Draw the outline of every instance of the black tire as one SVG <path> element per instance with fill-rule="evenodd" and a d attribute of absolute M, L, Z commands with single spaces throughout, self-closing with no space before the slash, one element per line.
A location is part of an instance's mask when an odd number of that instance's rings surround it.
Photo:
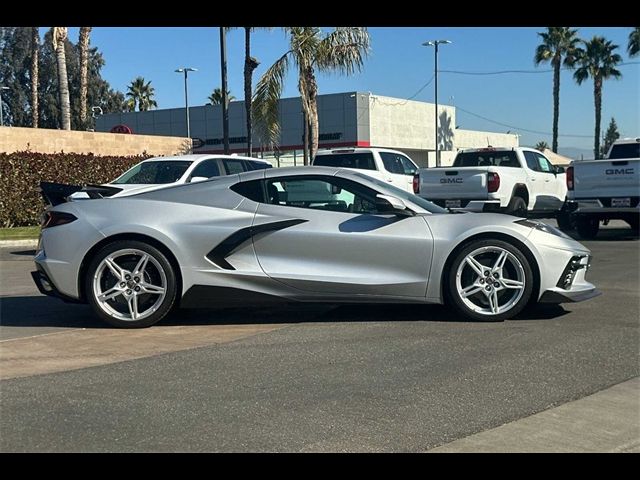
<path fill-rule="evenodd" d="M 511 318 L 521 312 L 529 304 L 534 287 L 534 277 L 531 266 L 527 258 L 519 248 L 510 243 L 496 239 L 482 239 L 468 243 L 457 252 L 446 273 L 446 279 L 444 287 L 445 303 L 449 305 L 462 315 L 473 320 L 487 322 L 498 322 Z M 505 250 L 513 255 L 518 261 L 522 267 L 524 284 L 521 297 L 513 303 L 508 310 L 495 314 L 478 312 L 469 307 L 462 298 L 457 288 L 457 273 L 461 264 L 469 254 L 484 247 L 495 247 Z M 501 294 L 508 302 L 510 294 L 508 290 L 503 290 Z M 479 302 L 483 301 L 480 297 Z M 484 293 L 479 293 L 480 296 Z"/>
<path fill-rule="evenodd" d="M 557 214 L 557 221 L 559 229 L 563 231 L 570 231 L 574 229 L 575 225 L 572 217 L 570 213 L 562 211 Z"/>
<path fill-rule="evenodd" d="M 87 270 L 84 282 L 87 301 L 97 315 L 103 320 L 113 326 L 121 328 L 142 328 L 151 326 L 161 320 L 172 308 L 176 302 L 177 288 L 176 274 L 171 264 L 163 253 L 156 248 L 144 242 L 131 240 L 124 240 L 110 243 L 99 250 L 92 259 Z M 164 299 L 153 300 L 152 293 L 143 298 L 145 302 L 160 302 L 152 313 L 140 320 L 124 320 L 112 316 L 101 307 L 93 289 L 93 279 L 102 261 L 109 255 L 118 251 L 130 249 L 146 253 L 156 261 L 152 263 L 153 269 L 148 269 L 157 276 L 161 268 L 166 280 Z M 118 297 L 118 300 L 114 299 L 112 305 L 124 300 Z"/>
<path fill-rule="evenodd" d="M 506 212 L 507 214 L 512 215 L 518 217 L 527 218 L 527 205 L 525 201 L 522 197 L 518 196 L 513 196 L 507 207 Z"/>
<path fill-rule="evenodd" d="M 640 232 L 640 216 L 635 216 L 637 217 L 627 219 L 626 221 L 637 236 Z"/>
<path fill-rule="evenodd" d="M 576 229 L 579 236 L 583 239 L 589 240 L 594 239 L 597 235 L 599 230 L 599 226 L 600 220 L 596 217 L 581 215 L 576 220 Z"/>

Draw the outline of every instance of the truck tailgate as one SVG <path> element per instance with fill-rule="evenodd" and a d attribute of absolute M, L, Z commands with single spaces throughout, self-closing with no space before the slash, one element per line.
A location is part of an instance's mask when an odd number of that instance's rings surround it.
<path fill-rule="evenodd" d="M 640 159 L 621 159 L 616 160 L 574 161 L 572 165 L 574 169 L 574 185 L 573 198 L 579 199 L 594 198 L 635 197 L 640 195 Z"/>
<path fill-rule="evenodd" d="M 444 168 L 435 168 L 421 169 L 419 173 L 420 181 L 420 188 L 419 195 L 428 199 L 473 199 L 480 200 L 488 198 L 487 183 L 487 173 L 491 170 L 487 167 L 446 167 Z"/>

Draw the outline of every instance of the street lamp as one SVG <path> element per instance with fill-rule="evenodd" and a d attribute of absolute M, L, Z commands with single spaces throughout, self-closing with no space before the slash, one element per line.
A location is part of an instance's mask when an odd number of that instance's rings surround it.
<path fill-rule="evenodd" d="M 440 161 L 438 149 L 438 45 L 443 44 L 449 44 L 453 42 L 446 40 L 434 40 L 432 41 L 428 41 L 422 44 L 424 46 L 434 46 L 435 48 L 434 79 L 435 77 L 435 147 L 436 167 L 440 167 Z"/>
<path fill-rule="evenodd" d="M 190 130 L 189 112 L 188 95 L 188 91 L 187 82 L 188 72 L 196 72 L 197 69 L 189 67 L 183 67 L 175 70 L 176 73 L 184 73 L 184 79 L 185 99 L 186 113 L 186 117 L 187 137 L 191 139 Z"/>
<path fill-rule="evenodd" d="M 3 114 L 2 95 L 2 91 L 9 90 L 9 87 L 5 87 L 3 86 L 1 87 L 0 88 L 0 126 L 4 126 L 3 119 Z"/>

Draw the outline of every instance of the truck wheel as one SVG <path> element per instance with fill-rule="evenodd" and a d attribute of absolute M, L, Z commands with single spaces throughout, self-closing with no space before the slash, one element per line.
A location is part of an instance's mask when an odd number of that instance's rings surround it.
<path fill-rule="evenodd" d="M 635 218 L 630 218 L 626 220 L 629 225 L 636 235 L 640 232 L 640 217 L 636 216 Z"/>
<path fill-rule="evenodd" d="M 557 214 L 557 222 L 560 230 L 565 231 L 569 231 L 575 228 L 574 222 L 570 213 L 562 211 Z"/>
<path fill-rule="evenodd" d="M 524 199 L 518 196 L 513 196 L 507 207 L 506 213 L 513 216 L 525 218 L 527 217 L 527 205 Z"/>
<path fill-rule="evenodd" d="M 597 235 L 599 228 L 599 220 L 597 217 L 585 216 L 581 216 L 576 219 L 576 229 L 580 237 L 584 239 L 594 239 Z"/>

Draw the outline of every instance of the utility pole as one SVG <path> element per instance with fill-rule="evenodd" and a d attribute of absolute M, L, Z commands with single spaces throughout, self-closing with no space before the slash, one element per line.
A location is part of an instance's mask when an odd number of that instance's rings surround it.
<path fill-rule="evenodd" d="M 230 154 L 229 141 L 229 123 L 228 106 L 227 83 L 227 70 L 226 47 L 226 27 L 219 27 L 220 31 L 221 66 L 222 86 L 222 105 L 223 127 L 224 154 Z"/>
<path fill-rule="evenodd" d="M 440 157 L 438 149 L 439 144 L 438 131 L 438 48 L 439 44 L 449 44 L 453 42 L 446 40 L 432 40 L 434 41 L 429 41 L 422 44 L 424 46 L 434 46 L 435 48 L 434 76 L 435 82 L 435 117 L 434 121 L 435 129 L 435 147 L 436 167 L 440 167 Z"/>

